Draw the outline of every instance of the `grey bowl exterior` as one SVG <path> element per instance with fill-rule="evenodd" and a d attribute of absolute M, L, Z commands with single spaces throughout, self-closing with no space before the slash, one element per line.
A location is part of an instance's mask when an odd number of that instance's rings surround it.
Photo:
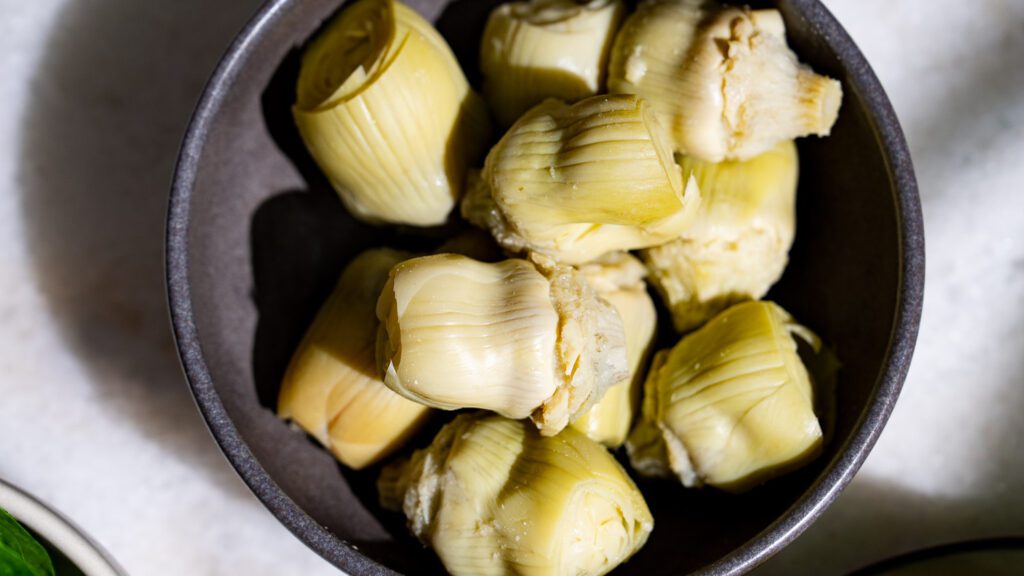
<path fill-rule="evenodd" d="M 338 266 L 313 274 L 292 263 L 289 254 L 319 262 L 338 258 L 381 239 L 340 213 L 320 218 L 337 204 L 302 157 L 286 157 L 295 140 L 267 109 L 288 104 L 268 89 L 294 58 L 294 49 L 340 4 L 337 0 L 269 0 L 239 34 L 214 73 L 195 112 L 183 144 L 171 192 L 166 241 L 167 280 L 171 318 L 182 364 L 197 404 L 217 443 L 244 481 L 281 522 L 312 549 L 349 574 L 377 575 L 438 570 L 414 544 L 397 535 L 399 520 L 380 520 L 371 502 L 372 479 L 344 473 L 323 452 L 276 420 L 259 390 L 265 357 L 286 358 L 290 343 L 284 342 L 260 352 L 261 329 L 278 314 L 265 293 L 287 293 L 283 301 L 317 300 Z M 772 295 L 838 347 L 850 380 L 840 383 L 840 413 L 830 447 L 815 466 L 754 492 L 752 499 L 732 501 L 710 492 L 695 498 L 663 484 L 647 485 L 658 526 L 648 550 L 623 567 L 623 573 L 742 574 L 780 550 L 809 526 L 848 484 L 874 445 L 898 397 L 910 363 L 920 319 L 924 278 L 924 233 L 913 166 L 897 118 L 871 67 L 835 18 L 817 0 L 782 0 L 776 4 L 785 15 L 791 43 L 805 61 L 844 81 L 844 110 L 831 139 L 801 141 L 800 227 L 790 269 Z M 726 518 L 689 562 L 680 547 L 695 537 L 686 524 L 716 521 L 718 510 L 757 508 L 733 531 Z M 447 18 L 453 7 L 467 10 L 478 21 L 493 2 L 458 0 L 450 4 L 423 0 L 410 3 L 429 17 Z M 472 52 L 474 36 L 457 20 L 444 29 L 457 53 Z M 327 234 L 334 248 L 308 255 L 300 248 Z M 265 280 L 267 270 L 288 276 L 284 283 L 321 287 L 297 289 Z M 260 256 L 268 244 L 295 244 L 293 251 Z M 315 308 L 306 304 L 290 329 L 300 328 Z M 761 510 L 759 501 L 780 501 Z M 266 190 L 286 191 L 272 198 Z"/>

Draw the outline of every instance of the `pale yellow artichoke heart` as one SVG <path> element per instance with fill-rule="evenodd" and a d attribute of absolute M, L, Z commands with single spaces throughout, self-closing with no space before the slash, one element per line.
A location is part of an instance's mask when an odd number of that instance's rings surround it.
<path fill-rule="evenodd" d="M 431 409 L 395 394 L 384 385 L 375 361 L 377 323 L 373 306 L 391 267 L 409 255 L 385 248 L 365 251 L 352 261 L 343 272 L 334 290 L 320 310 L 292 358 L 283 380 L 278 402 L 278 416 L 292 420 L 331 451 L 339 461 L 352 468 L 359 469 L 379 461 L 401 446 L 425 420 Z"/>
<path fill-rule="evenodd" d="M 610 92 L 638 94 L 650 100 L 663 123 L 670 129 L 674 149 L 704 160 L 749 159 L 772 148 L 777 142 L 811 134 L 827 136 L 837 117 L 842 97 L 841 83 L 816 73 L 801 63 L 786 44 L 785 27 L 780 13 L 773 9 L 760 10 L 721 6 L 701 0 L 647 0 L 626 20 L 616 40 L 610 60 L 608 84 Z"/>
<path fill-rule="evenodd" d="M 443 224 L 461 193 L 466 168 L 482 155 L 490 129 L 484 102 L 470 88 L 448 45 L 432 26 L 411 9 L 394 0 L 359 0 L 338 15 L 310 45 L 303 56 L 293 116 L 307 148 L 353 215 L 368 222 L 427 226 Z"/>
<path fill-rule="evenodd" d="M 645 475 L 675 475 L 687 486 L 710 485 L 730 491 L 740 491 L 807 463 L 819 453 L 823 435 L 815 413 L 811 380 L 798 355 L 793 332 L 819 346 L 816 338 L 807 329 L 795 324 L 790 315 L 774 303 L 758 301 L 739 304 L 720 314 L 698 331 L 684 337 L 674 348 L 657 353 L 647 380 L 641 418 L 626 444 L 634 469 Z"/>
<path fill-rule="evenodd" d="M 572 426 L 594 440 L 613 448 L 619 447 L 626 439 L 639 403 L 640 391 L 643 380 L 643 367 L 648 357 L 656 330 L 657 315 L 653 302 L 647 292 L 643 281 L 646 271 L 643 265 L 635 258 L 622 251 L 610 255 L 598 261 L 581 266 L 580 271 L 595 290 L 616 309 L 623 321 L 629 372 L 629 376 L 610 388 L 596 405 L 573 422 Z"/>
<path fill-rule="evenodd" d="M 641 254 L 650 271 L 649 277 L 671 312 L 676 330 L 687 331 L 697 327 L 722 310 L 737 302 L 761 298 L 784 272 L 795 233 L 795 202 L 799 168 L 796 145 L 786 140 L 767 152 L 746 161 L 704 162 L 688 156 L 678 159 L 684 174 L 693 174 L 702 192 L 700 216 L 679 238 L 665 244 L 643 250 Z"/>
<path fill-rule="evenodd" d="M 677 237 L 690 224 L 698 208 L 701 194 L 692 178 L 685 185 L 664 134 L 646 103 L 633 95 L 591 96 L 571 106 L 551 98 L 526 113 L 488 154 L 481 180 L 470 192 L 462 207 L 464 217 L 489 229 L 501 245 L 511 251 L 528 251 L 565 264 L 578 264 L 593 260 L 609 252 L 656 245 Z"/>
<path fill-rule="evenodd" d="M 603 91 L 606 65 L 611 47 L 624 12 L 623 0 L 530 0 L 501 4 L 491 12 L 482 38 L 480 64 L 484 79 L 483 93 L 502 127 L 508 127 L 525 112 L 548 97 L 574 101 Z"/>
<path fill-rule="evenodd" d="M 405 512 L 412 532 L 437 552 L 447 570 L 453 575 L 490 576 L 596 576 L 605 574 L 626 560 L 644 545 L 653 527 L 653 518 L 640 492 L 623 469 L 605 449 L 571 427 L 554 437 L 544 437 L 527 424 L 484 413 L 464 414 L 445 426 L 427 449 L 416 452 L 409 461 L 386 467 L 378 484 L 383 506 Z"/>
<path fill-rule="evenodd" d="M 377 303 L 377 316 L 380 321 L 377 354 L 386 385 L 407 398 L 441 409 L 484 408 L 514 419 L 531 417 L 545 435 L 555 434 L 602 396 L 607 389 L 628 374 L 623 323 L 611 305 L 600 299 L 572 267 L 560 266 L 542 271 L 526 260 L 513 259 L 488 265 L 453 253 L 412 259 L 395 265 Z"/>

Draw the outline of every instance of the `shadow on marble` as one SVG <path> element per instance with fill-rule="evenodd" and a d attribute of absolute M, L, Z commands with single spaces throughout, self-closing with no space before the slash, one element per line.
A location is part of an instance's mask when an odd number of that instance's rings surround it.
<path fill-rule="evenodd" d="M 965 540 L 1023 534 L 1024 528 L 1024 465 L 1018 456 L 1024 452 L 1024 425 L 1018 415 L 1024 412 L 1024 356 L 1016 356 L 1002 372 L 1011 379 L 1003 389 L 1010 390 L 1010 396 L 1000 399 L 1005 410 L 1001 417 L 992 420 L 984 453 L 977 455 L 977 462 L 962 462 L 960 466 L 977 466 L 972 482 L 978 487 L 969 498 L 957 498 L 922 494 L 894 482 L 868 476 L 859 476 L 812 526 L 792 544 L 754 572 L 754 576 L 767 576 L 806 573 L 812 566 L 821 576 L 841 575 L 892 556 L 936 545 Z M 955 436 L 957 422 L 951 419 L 947 430 L 921 430 L 921 434 L 935 434 L 947 437 Z M 964 382 L 964 402 L 972 402 L 969 382 Z M 915 407 L 902 406 L 909 414 Z"/>
<path fill-rule="evenodd" d="M 161 445 L 168 455 L 203 469 L 230 495 L 249 496 L 215 447 L 185 386 L 170 332 L 165 298 L 163 242 L 168 191 L 178 149 L 188 119 L 207 78 L 224 49 L 261 0 L 142 2 L 135 0 L 74 0 L 67 3 L 56 19 L 30 88 L 33 97 L 23 121 L 20 174 L 26 237 L 39 286 L 67 342 L 90 371 L 97 393 L 107 405 L 107 417 L 133 423 L 142 435 Z M 118 450 L 114 444 L 100 449 Z"/>
<path fill-rule="evenodd" d="M 835 503 L 797 540 L 753 573 L 758 576 L 816 573 L 824 576 L 841 575 L 876 561 L 908 551 L 959 540 L 1024 533 L 1024 465 L 1018 456 L 1024 452 L 1024 424 L 1019 415 L 1024 412 L 1024 351 L 1004 347 L 1022 339 L 981 333 L 976 338 L 993 338 L 993 346 L 1002 347 L 999 369 L 978 372 L 999 374 L 1007 381 L 987 384 L 981 389 L 1010 392 L 1002 398 L 978 397 L 969 377 L 954 384 L 962 389 L 963 402 L 979 403 L 979 415 L 990 418 L 981 453 L 969 462 L 950 461 L 942 467 L 951 471 L 973 465 L 975 471 L 949 479 L 951 493 L 965 492 L 963 486 L 951 484 L 969 478 L 972 496 L 963 498 L 925 494 L 888 480 L 864 475 L 858 476 Z M 918 173 L 927 225 L 944 222 L 942 212 L 961 205 L 943 199 L 958 194 L 985 194 L 985 190 L 956 187 L 958 173 L 981 175 L 982 160 L 995 164 L 1008 158 L 1004 152 L 1015 132 L 1006 128 L 1024 101 L 1024 22 L 1023 11 L 1011 12 L 984 43 L 987 49 L 957 69 L 962 77 L 950 90 L 922 97 L 923 110 L 901 110 Z M 927 311 L 951 293 L 951 279 L 943 274 L 957 255 L 930 254 L 928 283 L 925 292 L 925 308 L 914 366 L 948 346 L 946 319 Z M 938 406 L 904 392 L 892 419 L 907 419 Z M 943 430 L 920 429 L 919 434 L 940 436 L 957 445 L 957 419 L 950 416 Z M 929 386 L 927 378 L 946 377 L 935 370 L 912 370 L 906 386 Z M 948 246 L 949 229 L 927 228 L 931 246 Z M 879 448 L 884 451 L 888 437 L 883 433 Z M 932 458 L 911 459 L 907 467 Z M 906 474 L 920 477 L 920 471 L 908 470 Z M 928 53 L 910 57 L 931 58 Z M 1004 281 L 1001 277 L 979 281 Z M 1010 314 L 1020 311 L 1007 305 Z M 937 74 L 946 68 L 935 65 Z M 916 397 L 920 404 L 907 404 Z M 1024 326 L 1024 316 L 1016 324 Z"/>
<path fill-rule="evenodd" d="M 1019 130 L 1012 129 L 1012 111 L 1021 107 L 1024 102 L 1024 16 L 1024 10 L 1007 6 L 999 28 L 991 31 L 976 56 L 956 68 L 957 72 L 941 72 L 962 77 L 947 90 L 931 94 L 932 101 L 927 113 L 920 115 L 908 110 L 911 121 L 904 126 L 921 182 L 921 194 L 927 212 L 930 198 L 964 191 L 944 185 L 952 171 L 967 172 L 988 156 L 999 157 L 1001 151 L 1018 138 Z M 953 64 L 945 64 L 937 70 L 944 70 Z M 927 53 L 916 57 L 929 58 Z"/>
<path fill-rule="evenodd" d="M 899 485 L 871 478 L 862 478 L 845 492 L 842 498 L 793 544 L 753 572 L 754 576 L 769 576 L 807 573 L 811 566 L 816 567 L 814 573 L 824 576 L 840 576 L 881 560 L 914 550 L 942 543 L 1007 534 L 994 527 L 978 529 L 979 506 L 977 502 L 922 495 Z"/>

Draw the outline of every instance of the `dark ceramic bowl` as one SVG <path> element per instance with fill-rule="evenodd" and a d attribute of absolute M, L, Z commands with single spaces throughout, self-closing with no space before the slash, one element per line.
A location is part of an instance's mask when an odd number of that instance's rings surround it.
<path fill-rule="evenodd" d="M 351 220 L 302 147 L 290 117 L 300 47 L 341 2 L 337 0 L 271 0 L 239 35 L 215 72 L 196 111 L 183 146 L 171 196 L 167 235 L 167 262 L 171 312 L 181 358 L 198 405 L 219 445 L 247 484 L 283 524 L 323 557 L 353 575 L 438 572 L 437 561 L 405 533 L 402 519 L 377 508 L 373 472 L 354 473 L 338 466 L 329 454 L 276 418 L 273 412 L 278 384 L 291 352 L 346 261 L 359 250 L 383 243 L 417 243 L 407 232 L 371 228 Z M 924 267 L 923 231 L 914 173 L 901 130 L 885 94 L 861 53 L 835 19 L 816 0 L 783 0 L 778 3 L 788 26 L 790 43 L 804 61 L 842 82 L 845 94 L 841 114 L 830 138 L 802 140 L 797 236 L 788 270 L 771 295 L 833 346 L 841 359 L 833 434 L 822 456 L 806 468 L 740 496 L 685 490 L 668 482 L 640 482 L 657 524 L 648 545 L 617 573 L 627 574 L 739 574 L 752 568 L 792 541 L 836 498 L 869 453 L 896 401 L 910 361 L 919 323 Z M 475 54 L 485 17 L 495 0 L 413 0 L 412 5 L 435 22 L 459 56 L 472 82 L 476 80 Z"/>

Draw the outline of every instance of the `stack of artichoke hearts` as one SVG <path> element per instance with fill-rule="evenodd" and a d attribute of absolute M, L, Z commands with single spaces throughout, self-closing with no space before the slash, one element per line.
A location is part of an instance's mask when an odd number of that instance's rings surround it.
<path fill-rule="evenodd" d="M 633 556 L 651 535 L 655 521 L 635 482 L 609 451 L 620 449 L 639 476 L 669 478 L 685 487 L 743 491 L 802 465 L 819 453 L 823 442 L 813 380 L 797 352 L 799 339 L 820 350 L 820 340 L 775 303 L 760 300 L 783 273 L 795 232 L 795 206 L 799 163 L 795 137 L 829 135 L 842 98 L 840 84 L 805 67 L 787 46 L 781 14 L 701 0 L 643 0 L 630 15 L 623 0 L 528 0 L 501 4 L 490 13 L 480 45 L 482 94 L 473 89 L 445 39 L 415 11 L 395 0 L 357 0 L 328 22 L 305 48 L 292 114 L 308 150 L 353 216 L 372 225 L 433 228 L 426 236 L 462 231 L 433 250 L 369 249 L 349 262 L 291 359 L 281 387 L 277 411 L 353 470 L 384 464 L 378 485 L 382 505 L 406 515 L 411 532 L 435 550 L 451 574 L 601 575 Z M 669 348 L 655 352 L 660 314 L 681 334 Z M 453 413 L 433 439 L 406 450 L 418 431 Z"/>

